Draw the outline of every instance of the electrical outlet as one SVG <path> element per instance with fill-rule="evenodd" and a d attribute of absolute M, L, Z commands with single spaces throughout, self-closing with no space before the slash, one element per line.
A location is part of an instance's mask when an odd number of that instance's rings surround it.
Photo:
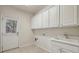
<path fill-rule="evenodd" d="M 44 34 L 43 32 L 43 36 L 46 36 L 45 32 Z"/>

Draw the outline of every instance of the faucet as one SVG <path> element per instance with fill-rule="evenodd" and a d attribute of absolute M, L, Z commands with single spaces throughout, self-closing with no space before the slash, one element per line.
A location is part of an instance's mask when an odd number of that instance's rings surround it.
<path fill-rule="evenodd" d="M 64 34 L 65 38 L 68 38 L 68 34 Z"/>
<path fill-rule="evenodd" d="M 46 36 L 45 32 L 44 34 L 43 32 L 43 36 Z"/>

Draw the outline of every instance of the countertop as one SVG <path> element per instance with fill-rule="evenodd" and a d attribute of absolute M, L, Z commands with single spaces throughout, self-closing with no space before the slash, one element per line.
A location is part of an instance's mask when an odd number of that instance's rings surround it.
<path fill-rule="evenodd" d="M 79 40 L 75 39 L 64 39 L 60 38 L 62 39 L 56 38 L 52 38 L 49 40 L 54 41 L 62 43 L 67 44 L 74 46 L 79 47 Z"/>
<path fill-rule="evenodd" d="M 34 36 L 36 37 L 40 37 L 43 38 L 41 37 L 48 39 L 52 41 L 60 42 L 61 43 L 68 44 L 74 46 L 79 47 L 79 39 L 71 39 L 59 38 L 47 36 Z"/>

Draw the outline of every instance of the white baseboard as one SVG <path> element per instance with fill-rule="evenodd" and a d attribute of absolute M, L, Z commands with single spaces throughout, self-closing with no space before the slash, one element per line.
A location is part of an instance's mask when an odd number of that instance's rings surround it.
<path fill-rule="evenodd" d="M 49 50 L 39 46 L 35 44 L 35 46 L 36 46 L 48 52 L 49 54 L 50 51 Z"/>

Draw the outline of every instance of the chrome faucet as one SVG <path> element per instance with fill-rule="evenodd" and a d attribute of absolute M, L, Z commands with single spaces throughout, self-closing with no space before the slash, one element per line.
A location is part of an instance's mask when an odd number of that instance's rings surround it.
<path fill-rule="evenodd" d="M 65 38 L 68 38 L 68 34 L 64 34 Z"/>

